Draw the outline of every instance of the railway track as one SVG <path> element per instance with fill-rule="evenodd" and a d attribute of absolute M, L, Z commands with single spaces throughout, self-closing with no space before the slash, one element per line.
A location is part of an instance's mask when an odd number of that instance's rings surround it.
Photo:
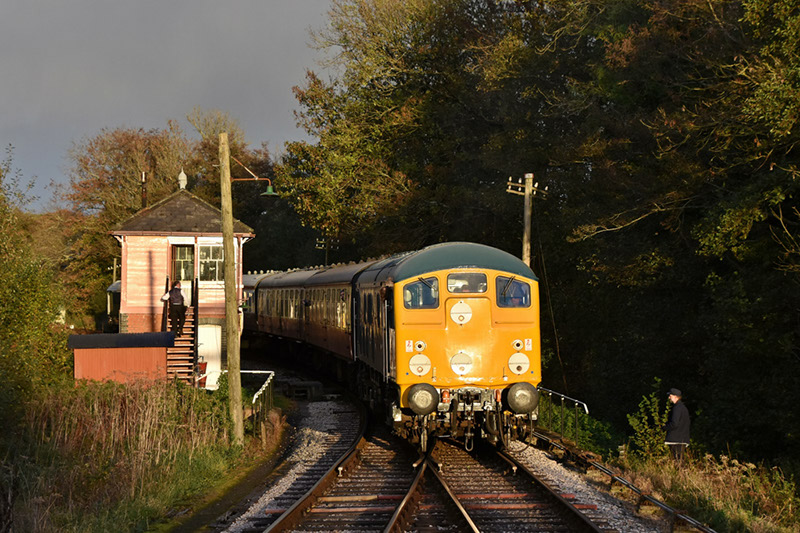
<path fill-rule="evenodd" d="M 322 479 L 318 485 L 308 493 L 307 498 L 297 504 L 271 525 L 268 531 L 464 531 L 466 523 L 454 505 L 442 496 L 442 491 L 431 478 L 427 464 L 408 443 L 390 433 L 386 427 L 375 428 L 376 433 L 364 438 L 355 451 L 341 465 L 333 475 Z"/>
<path fill-rule="evenodd" d="M 263 482 L 264 489 L 208 527 L 207 531 L 253 532 L 274 531 L 397 531 L 409 532 L 514 531 L 614 531 L 603 524 L 599 512 L 592 517 L 599 526 L 582 515 L 568 497 L 548 489 L 547 484 L 536 480 L 535 475 L 509 455 L 500 454 L 493 446 L 482 446 L 470 454 L 454 441 L 439 440 L 424 458 L 404 440 L 391 434 L 389 428 L 378 425 L 369 436 L 364 436 L 365 424 L 357 407 L 340 400 L 320 402 L 309 402 L 303 407 L 293 447 L 287 452 L 285 461 Z"/>
<path fill-rule="evenodd" d="M 538 531 L 600 532 L 605 530 L 593 524 L 565 498 L 550 490 L 522 465 L 515 463 L 513 458 L 488 447 L 479 456 L 469 454 L 457 445 L 444 441 L 438 442 L 427 457 L 419 457 L 408 444 L 379 427 L 378 433 L 364 439 L 354 451 L 295 504 L 270 525 L 265 531 L 420 531 Z"/>
<path fill-rule="evenodd" d="M 339 400 L 320 402 L 309 402 L 303 407 L 301 415 L 302 425 L 298 426 L 294 444 L 286 454 L 285 461 L 263 482 L 264 490 L 252 495 L 249 499 L 209 526 L 208 530 L 236 533 L 262 532 L 267 529 L 282 515 L 312 490 L 323 476 L 335 471 L 345 458 L 351 454 L 362 438 L 366 425 L 365 413 L 351 403 Z"/>
<path fill-rule="evenodd" d="M 545 531 L 593 532 L 612 531 L 589 520 L 567 496 L 560 494 L 511 456 L 489 446 L 483 446 L 474 454 L 466 452 L 459 444 L 444 440 L 437 443 L 430 461 L 442 483 L 465 511 L 476 531 L 540 532 Z"/>

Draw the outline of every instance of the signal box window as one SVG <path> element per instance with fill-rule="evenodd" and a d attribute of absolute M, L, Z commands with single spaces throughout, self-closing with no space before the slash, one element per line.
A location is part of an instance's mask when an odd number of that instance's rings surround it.
<path fill-rule="evenodd" d="M 498 307 L 511 308 L 529 307 L 531 304 L 531 290 L 529 284 L 521 281 L 516 280 L 512 277 L 497 276 L 496 281 L 496 298 Z"/>
<path fill-rule="evenodd" d="M 220 245 L 212 245 L 210 246 L 199 246 L 199 253 L 200 281 L 224 281 L 223 262 L 223 247 Z"/>
<path fill-rule="evenodd" d="M 403 294 L 404 306 L 408 309 L 433 309 L 438 307 L 438 279 L 435 277 L 419 278 L 418 281 L 407 284 L 404 288 Z"/>
<path fill-rule="evenodd" d="M 481 273 L 454 273 L 448 275 L 447 282 L 447 288 L 449 293 L 484 293 L 487 289 L 487 278 L 485 274 Z"/>

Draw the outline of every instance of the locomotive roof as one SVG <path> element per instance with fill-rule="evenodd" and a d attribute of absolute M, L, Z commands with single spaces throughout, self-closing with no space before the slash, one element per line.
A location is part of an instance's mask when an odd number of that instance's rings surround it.
<path fill-rule="evenodd" d="M 430 246 L 418 251 L 390 258 L 372 266 L 368 270 L 381 269 L 374 274 L 377 281 L 391 277 L 395 282 L 417 277 L 425 273 L 446 269 L 461 268 L 485 268 L 507 272 L 536 280 L 538 279 L 530 268 L 518 258 L 506 252 L 490 246 L 475 243 L 463 242 L 449 242 Z"/>

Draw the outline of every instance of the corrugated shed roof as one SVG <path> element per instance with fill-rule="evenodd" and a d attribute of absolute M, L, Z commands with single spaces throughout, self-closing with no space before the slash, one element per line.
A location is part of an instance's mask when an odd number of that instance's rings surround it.
<path fill-rule="evenodd" d="M 117 234 L 137 233 L 142 232 L 160 234 L 182 233 L 221 234 L 221 211 L 203 200 L 182 189 L 153 205 L 142 210 L 123 222 L 110 233 Z M 255 230 L 234 218 L 234 233 L 253 235 Z"/>

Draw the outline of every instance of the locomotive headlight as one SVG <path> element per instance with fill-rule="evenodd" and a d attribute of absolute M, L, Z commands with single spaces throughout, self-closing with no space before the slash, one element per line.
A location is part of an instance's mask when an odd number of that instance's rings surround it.
<path fill-rule="evenodd" d="M 408 390 L 408 402 L 410 407 L 416 414 L 424 416 L 433 412 L 437 409 L 439 401 L 439 395 L 436 389 L 431 384 L 414 384 Z"/>
<path fill-rule="evenodd" d="M 450 359 L 450 364 L 453 371 L 456 375 L 462 376 L 468 373 L 472 368 L 473 360 L 472 362 L 472 357 L 465 353 L 459 352 Z"/>
<path fill-rule="evenodd" d="M 421 352 L 425 350 L 426 348 L 426 343 L 423 341 L 419 340 L 415 342 L 414 347 L 417 352 Z"/>
<path fill-rule="evenodd" d="M 411 373 L 417 376 L 422 376 L 426 374 L 430 371 L 431 365 L 431 361 L 427 355 L 423 354 L 415 354 L 409 361 L 409 369 Z"/>
<path fill-rule="evenodd" d="M 508 404 L 514 412 L 521 414 L 532 413 L 538 404 L 539 394 L 535 387 L 529 383 L 514 383 L 508 390 L 507 395 L 507 400 Z"/>
<path fill-rule="evenodd" d="M 521 351 L 523 347 L 523 341 L 519 339 L 517 339 L 512 342 L 512 347 L 517 351 Z"/>
<path fill-rule="evenodd" d="M 527 372 L 530 366 L 530 362 L 528 357 L 523 353 L 515 353 L 509 358 L 508 363 L 508 367 L 513 374 L 521 375 Z"/>

